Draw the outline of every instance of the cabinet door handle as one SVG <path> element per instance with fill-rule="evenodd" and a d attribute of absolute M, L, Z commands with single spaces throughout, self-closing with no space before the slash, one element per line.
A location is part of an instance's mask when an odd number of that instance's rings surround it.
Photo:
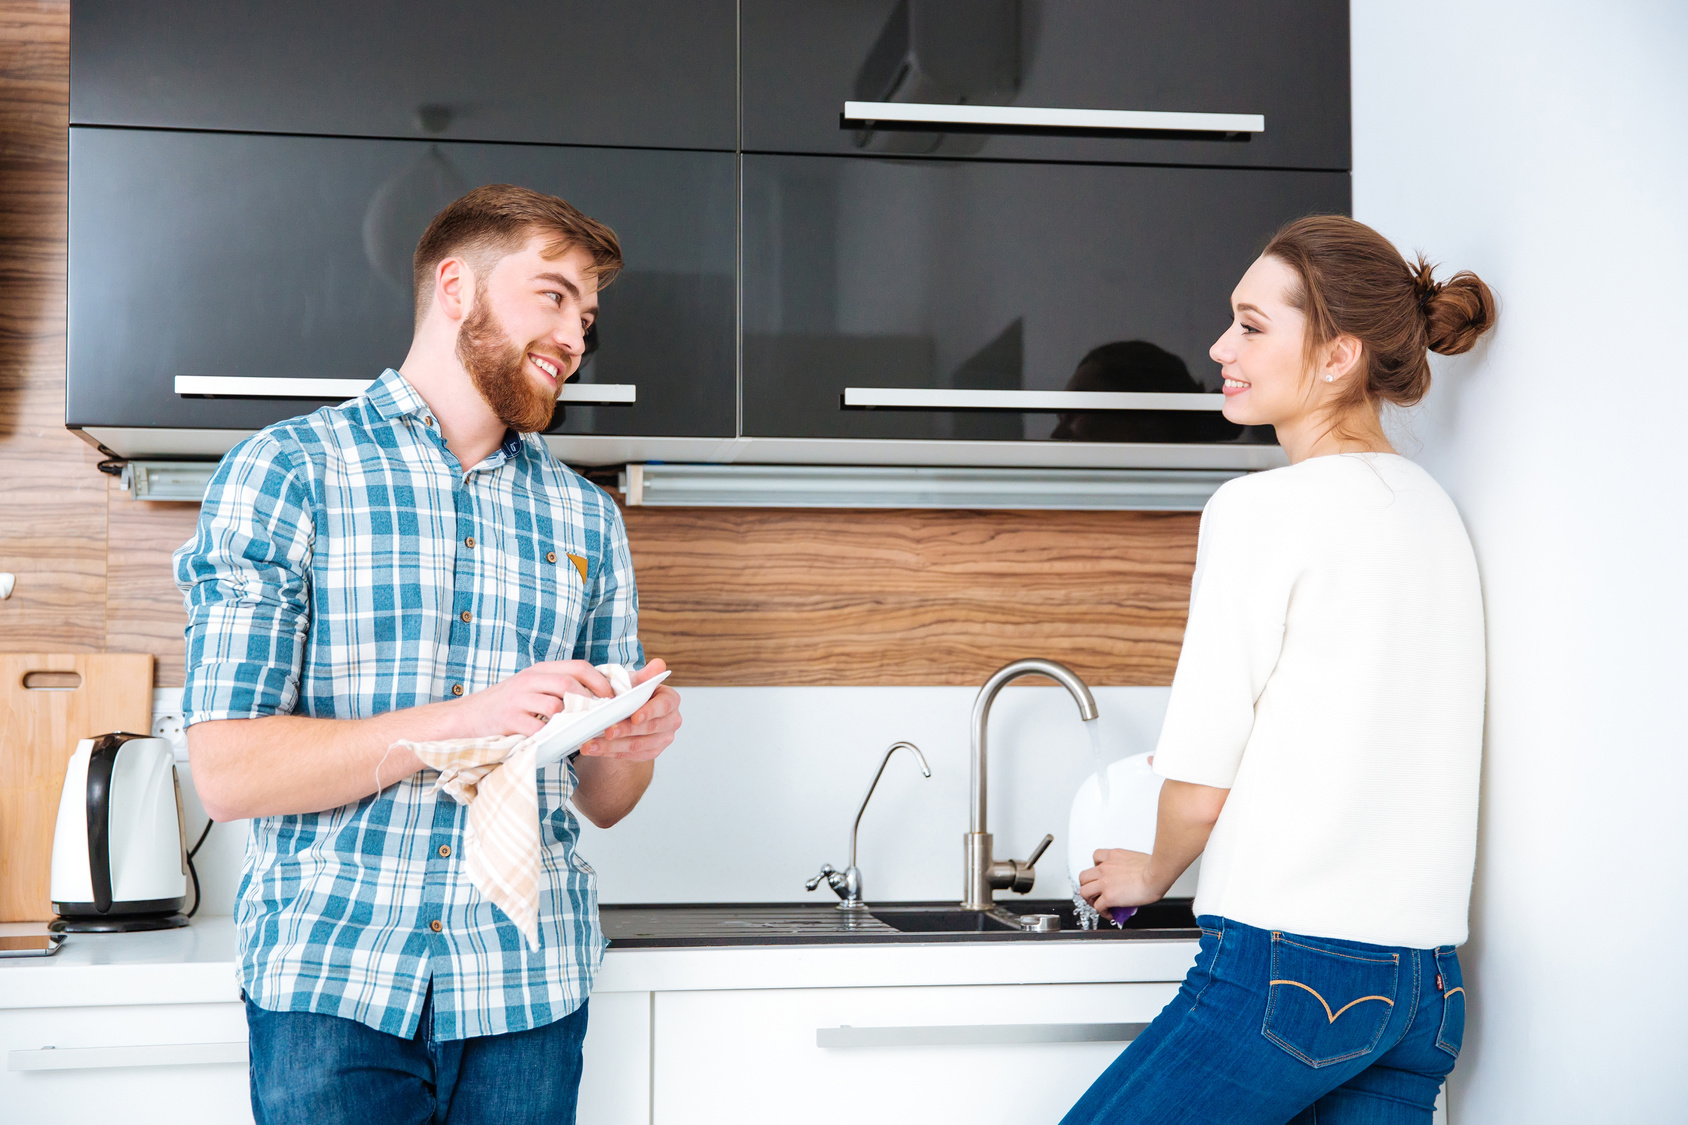
<path fill-rule="evenodd" d="M 373 380 L 336 378 L 291 378 L 177 375 L 174 380 L 175 394 L 186 397 L 206 397 L 300 398 L 333 401 L 356 397 L 364 392 Z M 636 401 L 637 387 L 633 384 L 595 384 L 565 383 L 558 400 L 567 403 L 598 404 L 631 404 Z"/>
<path fill-rule="evenodd" d="M 1133 392 L 994 390 L 965 390 L 934 388 L 876 388 L 846 387 L 843 393 L 843 406 L 944 410 L 1004 410 L 1058 412 L 1149 410 L 1218 411 L 1223 408 L 1224 394 Z"/>
<path fill-rule="evenodd" d="M 872 1048 L 928 1046 L 987 1046 L 1103 1042 L 1130 1042 L 1149 1026 L 1147 1022 L 1124 1023 L 975 1024 L 965 1025 L 855 1027 L 848 1025 L 816 1029 L 816 1046 L 822 1048 Z"/>
<path fill-rule="evenodd" d="M 42 1049 L 9 1051 L 7 1070 L 12 1071 L 34 1071 L 100 1069 L 127 1067 L 148 1067 L 236 1063 L 244 1065 L 248 1062 L 248 1043 L 244 1041 L 174 1044 L 153 1044 L 76 1048 L 47 1047 Z"/>
<path fill-rule="evenodd" d="M 995 127 L 1014 130 L 1074 130 L 1230 134 L 1251 134 L 1265 132 L 1265 115 L 1253 114 L 1078 109 L 948 104 L 845 101 L 841 121 L 846 126 L 881 125 L 933 125 L 985 130 Z"/>

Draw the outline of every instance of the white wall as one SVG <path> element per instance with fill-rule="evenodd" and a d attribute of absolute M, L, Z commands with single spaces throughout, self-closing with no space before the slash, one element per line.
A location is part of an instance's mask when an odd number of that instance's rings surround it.
<path fill-rule="evenodd" d="M 1477 354 L 1437 363 L 1437 383 L 1427 403 L 1404 419 L 1403 451 L 1423 462 L 1451 492 L 1467 520 L 1483 573 L 1489 634 L 1490 689 L 1473 940 L 1465 950 L 1473 1018 L 1453 1085 L 1453 1119 L 1464 1124 L 1688 1121 L 1688 965 L 1677 950 L 1688 914 L 1687 738 L 1682 703 L 1688 696 L 1688 601 L 1683 392 L 1688 360 L 1688 6 L 1679 1 L 1355 0 L 1352 7 L 1356 215 L 1408 249 L 1421 248 L 1446 267 L 1476 270 L 1501 296 L 1501 325 Z"/>
<path fill-rule="evenodd" d="M 584 827 L 581 852 L 598 870 L 605 902 L 790 902 L 805 899 L 803 884 L 826 861 L 841 869 L 847 864 L 849 826 L 886 747 L 902 738 L 919 745 L 933 772 L 928 781 L 905 751 L 892 759 L 863 819 L 857 853 L 868 901 L 959 900 L 962 893 L 962 838 L 968 827 L 969 717 L 976 688 L 682 688 L 685 725 L 678 740 L 659 762 L 657 780 L 639 808 L 609 832 Z M 1038 866 L 1033 898 L 1067 898 L 1071 892 L 1065 863 L 1067 815 L 1078 785 L 1093 772 L 1090 742 L 1070 695 L 1056 687 L 1009 687 L 997 699 L 990 729 L 989 820 L 998 858 L 1025 857 L 1047 831 L 1058 839 Z M 1164 715 L 1168 688 L 1098 688 L 1095 692 L 1109 760 L 1152 750 Z M 836 901 L 824 886 L 811 896 L 817 901 Z M 1187 879 L 1173 893 L 1193 894 L 1193 881 Z"/>
<path fill-rule="evenodd" d="M 825 887 L 807 896 L 802 885 L 825 862 L 846 866 L 850 823 L 886 747 L 902 738 L 919 745 L 933 772 L 928 781 L 905 751 L 891 761 L 863 820 L 857 854 L 868 902 L 960 899 L 963 837 L 968 825 L 969 716 L 976 689 L 962 687 L 682 688 L 684 726 L 676 742 L 659 761 L 656 781 L 634 813 L 608 832 L 584 825 L 580 852 L 597 869 L 603 902 L 835 902 Z M 1053 687 L 1009 687 L 997 699 L 990 730 L 990 824 L 998 856 L 1024 858 L 1047 831 L 1058 838 L 1039 867 L 1032 898 L 1066 898 L 1070 893 L 1065 860 L 1068 811 L 1078 786 L 1093 770 L 1089 738 L 1066 691 Z M 1168 688 L 1112 688 L 1094 689 L 1108 760 L 1152 750 L 1163 718 Z M 216 826 L 198 860 L 208 915 L 230 913 L 244 849 L 246 823 Z M 184 800 L 191 839 L 205 821 L 184 767 Z M 1174 889 L 1173 894 L 1193 894 L 1197 866 Z"/>

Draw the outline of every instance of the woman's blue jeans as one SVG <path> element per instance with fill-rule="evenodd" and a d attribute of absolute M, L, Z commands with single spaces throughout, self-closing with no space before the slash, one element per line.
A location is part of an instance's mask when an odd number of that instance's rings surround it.
<path fill-rule="evenodd" d="M 1240 1125 L 1428 1125 L 1440 1085 L 1454 1065 L 1463 1037 L 1466 996 L 1454 947 L 1431 949 L 1380 946 L 1267 931 L 1214 916 L 1202 916 L 1200 951 L 1177 996 L 1101 1076 L 1063 1119 L 1062 1125 L 1158 1125 L 1162 1123 L 1220 1123 Z"/>

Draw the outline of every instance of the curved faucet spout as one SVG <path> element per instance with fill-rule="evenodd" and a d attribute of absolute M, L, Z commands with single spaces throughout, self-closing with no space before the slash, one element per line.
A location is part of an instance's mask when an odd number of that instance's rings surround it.
<path fill-rule="evenodd" d="M 1024 895 L 1034 887 L 1036 861 L 1050 841 L 1049 836 L 1028 861 L 994 859 L 993 842 L 987 827 L 987 729 L 991 708 L 1000 690 L 1010 682 L 1026 675 L 1041 675 L 1054 680 L 1067 689 L 1078 706 L 1082 720 L 1089 722 L 1099 717 L 1094 698 L 1082 680 L 1067 667 L 1053 660 L 1034 658 L 1015 661 L 998 670 L 983 685 L 973 707 L 971 726 L 971 792 L 970 831 L 964 839 L 964 891 L 961 905 L 966 909 L 985 911 L 994 909 L 994 890 L 1008 888 Z"/>
<path fill-rule="evenodd" d="M 1041 675 L 1054 680 L 1069 691 L 1078 707 L 1082 721 L 1094 721 L 1099 715 L 1092 693 L 1075 672 L 1059 662 L 1040 658 L 1029 658 L 1015 661 L 1001 668 L 986 681 L 975 700 L 971 721 L 970 787 L 971 792 L 970 831 L 975 834 L 987 832 L 987 730 L 990 711 L 998 693 L 1012 681 L 1030 675 Z"/>
<path fill-rule="evenodd" d="M 855 868 L 857 855 L 857 838 L 860 822 L 881 777 L 893 754 L 900 749 L 911 751 L 917 759 L 924 777 L 931 778 L 931 772 L 923 753 L 913 743 L 906 741 L 898 741 L 888 748 L 862 800 L 851 829 L 849 852 L 849 868 Z"/>

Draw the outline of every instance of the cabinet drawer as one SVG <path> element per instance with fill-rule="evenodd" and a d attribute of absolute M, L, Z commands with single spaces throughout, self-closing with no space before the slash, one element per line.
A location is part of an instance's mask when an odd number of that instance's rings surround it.
<path fill-rule="evenodd" d="M 617 230 L 628 267 L 602 295 L 597 348 L 575 382 L 614 385 L 629 403 L 562 409 L 551 432 L 655 436 L 732 436 L 735 425 L 735 158 L 728 153 L 397 141 L 74 128 L 71 136 L 67 421 L 69 425 L 249 430 L 351 397 L 342 386 L 325 387 L 320 398 L 274 397 L 275 385 L 227 383 L 217 392 L 251 397 L 198 398 L 179 395 L 177 377 L 368 381 L 403 361 L 413 333 L 411 261 L 416 242 L 436 211 L 474 186 L 507 181 L 562 196 Z"/>
<path fill-rule="evenodd" d="M 1348 173 L 748 155 L 744 156 L 744 430 L 756 437 L 1105 442 L 1272 443 L 1269 427 L 1245 431 L 1217 414 L 1221 377 L 1207 350 L 1229 323 L 1228 294 L 1277 227 L 1306 213 L 1350 210 Z M 1177 401 L 1200 409 L 1165 409 Z"/>
<path fill-rule="evenodd" d="M 839 1092 L 857 1092 L 888 1119 L 903 1121 L 1023 1122 L 1056 1119 L 1123 1049 L 1138 1024 L 1147 1024 L 1176 993 L 1177 983 L 836 989 L 658 993 L 655 1005 L 653 1121 L 658 1125 L 787 1120 L 799 1109 L 803 1121 L 852 1123 L 862 1120 L 864 1101 Z"/>
<path fill-rule="evenodd" d="M 1332 169 L 1350 167 L 1348 5 L 1341 0 L 1290 0 L 1269 5 L 1240 0 L 1174 4 L 1129 0 L 742 0 L 743 142 L 747 151 L 926 155 L 967 158 L 1106 161 Z M 910 116 L 910 106 L 925 107 L 917 116 L 955 119 L 942 127 L 887 120 L 891 115 Z M 1164 119 L 1167 113 L 1254 117 L 1262 121 Z M 845 115 L 845 102 L 884 103 L 879 110 Z M 1121 111 L 1159 117 L 1117 117 Z"/>
<path fill-rule="evenodd" d="M 118 1106 L 123 1120 L 168 1125 L 187 1120 L 217 1125 L 251 1122 L 245 1043 L 247 1031 L 243 1006 L 235 1003 L 88 1008 L 16 1009 L 0 1011 L 0 1099 L 6 1120 L 84 1122 L 109 1120 Z"/>
<path fill-rule="evenodd" d="M 72 123 L 325 134 L 733 149 L 736 139 L 736 17 L 734 0 L 623 0 L 610 4 L 573 0 L 505 0 L 342 3 L 335 0 L 290 0 L 286 3 L 229 3 L 224 0 L 77 0 L 71 12 Z"/>

